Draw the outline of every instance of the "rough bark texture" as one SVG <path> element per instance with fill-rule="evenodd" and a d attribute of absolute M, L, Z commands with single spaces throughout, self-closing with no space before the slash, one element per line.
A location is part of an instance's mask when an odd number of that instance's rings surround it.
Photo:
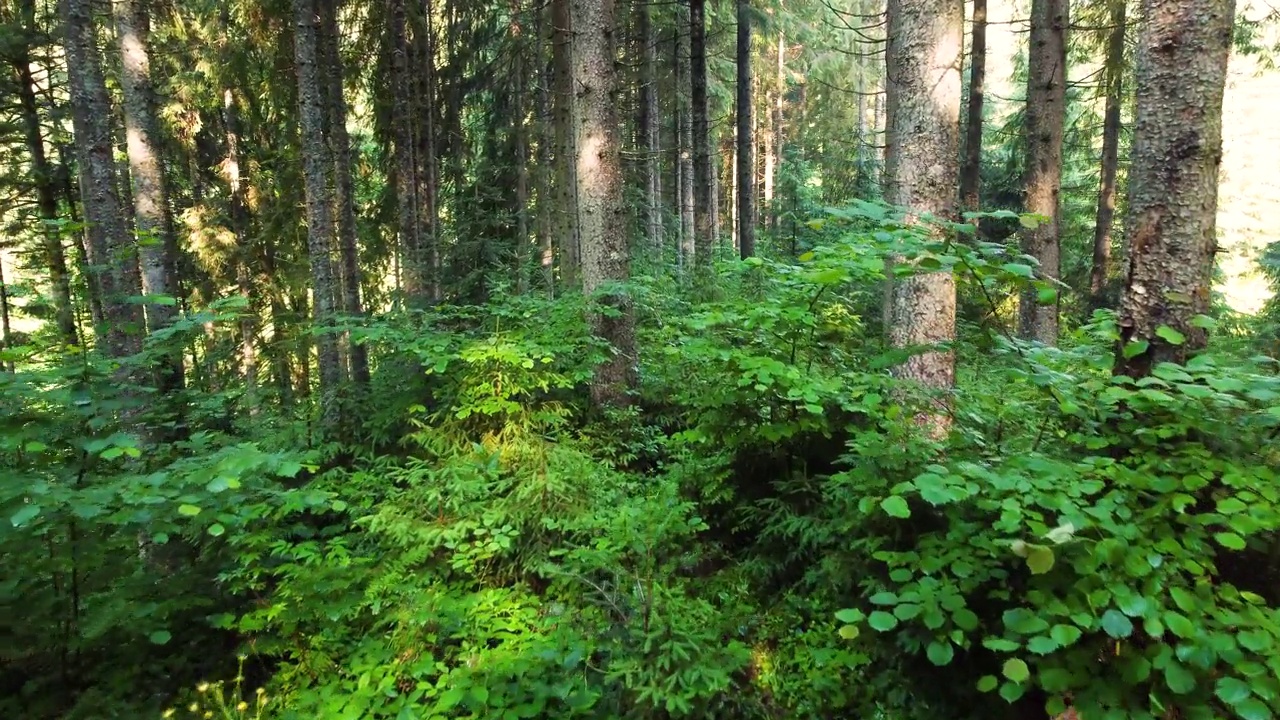
<path fill-rule="evenodd" d="M 1091 304 L 1101 308 L 1109 270 L 1113 228 L 1116 205 L 1121 124 L 1121 111 L 1123 87 L 1127 0 L 1110 0 L 1110 19 L 1112 26 L 1109 32 L 1104 70 L 1105 104 L 1100 184 L 1096 215 L 1090 283 Z"/>
<path fill-rule="evenodd" d="M 1030 24 L 1030 40 L 1026 112 L 1027 164 L 1024 182 L 1026 211 L 1047 218 L 1034 227 L 1022 231 L 1023 252 L 1039 260 L 1039 274 L 1053 280 L 1060 276 L 1060 205 L 1066 90 L 1066 36 L 1068 25 L 1069 0 L 1033 0 Z M 1056 344 L 1058 332 L 1058 300 L 1043 305 L 1038 302 L 1036 289 L 1030 287 L 1020 295 L 1019 330 L 1022 337 L 1046 344 Z"/>
<path fill-rule="evenodd" d="M 174 246 L 173 230 L 168 206 L 169 198 L 160 151 L 160 139 L 157 109 L 150 74 L 149 51 L 149 18 L 145 0 L 114 0 L 114 15 L 121 65 L 120 76 L 134 214 L 138 239 L 137 248 L 143 294 L 151 296 L 175 296 L 176 285 L 170 271 L 177 265 L 166 251 Z M 144 306 L 148 330 L 153 333 L 171 325 L 176 316 L 176 303 L 150 302 Z M 174 390 L 183 386 L 183 362 L 180 353 L 165 358 L 160 364 L 158 378 L 161 390 Z"/>
<path fill-rule="evenodd" d="M 417 78 L 411 95 L 413 115 L 418 121 L 413 123 L 415 148 L 416 193 L 418 204 L 420 255 L 426 263 L 427 295 L 432 303 L 439 303 L 442 298 L 442 264 L 440 248 L 441 231 L 439 213 L 439 166 L 437 148 L 439 140 L 436 129 L 437 107 L 436 100 L 438 91 L 433 0 L 426 0 L 422 5 L 422 16 L 415 25 L 410 65 L 411 75 Z M 460 159 L 454 166 L 462 167 Z"/>
<path fill-rule="evenodd" d="M 958 195 L 959 119 L 960 102 L 963 7 L 961 0 L 890 0 L 887 13 L 887 142 L 885 180 L 887 200 L 915 214 L 953 217 Z M 954 341 L 956 300 L 954 276 L 948 271 L 910 276 L 893 283 L 889 294 L 890 341 L 894 347 L 914 348 Z M 936 389 L 948 389 L 955 384 L 955 359 L 952 351 L 935 349 L 912 356 L 896 369 L 897 375 Z M 945 432 L 950 421 L 942 411 L 920 418 L 937 433 Z"/>
<path fill-rule="evenodd" d="M 755 255 L 755 228 L 756 194 L 754 149 L 752 89 L 750 4 L 748 0 L 737 0 L 737 86 L 736 90 L 737 148 L 737 194 L 739 238 L 738 243 L 740 255 L 745 259 Z"/>
<path fill-rule="evenodd" d="M 337 20 L 336 0 L 320 0 L 320 11 L 323 71 L 322 76 L 327 94 L 325 105 L 328 113 L 329 147 L 333 163 L 334 189 L 342 291 L 341 308 L 347 315 L 356 318 L 363 316 L 361 296 L 362 275 L 359 263 L 351 143 L 347 127 L 347 109 L 344 90 L 340 35 Z M 347 344 L 351 378 L 358 384 L 367 385 L 370 375 L 367 347 L 351 342 L 348 332 L 344 337 Z"/>
<path fill-rule="evenodd" d="M 714 238 L 712 178 L 708 105 L 705 0 L 690 0 L 690 59 L 693 161 L 694 243 L 695 267 L 704 282 L 710 278 Z"/>
<path fill-rule="evenodd" d="M 537 171 L 537 220 L 540 254 L 539 262 L 541 271 L 543 286 L 549 298 L 554 299 L 555 293 L 553 214 L 551 151 L 554 141 L 550 105 L 550 87 L 551 75 L 548 63 L 538 61 L 539 77 L 536 92 L 536 113 L 539 135 L 536 157 Z M 541 57 L 544 34 L 543 12 L 537 11 L 535 15 L 535 36 L 539 44 L 538 57 Z"/>
<path fill-rule="evenodd" d="M 78 344 L 78 334 L 74 316 L 69 275 L 61 236 L 54 225 L 59 213 L 56 177 L 46 151 L 32 70 L 28 43 L 24 42 L 17 47 L 11 62 L 17 82 L 18 108 L 30 160 L 32 181 L 35 187 L 38 214 L 42 223 L 41 234 L 46 265 L 50 274 L 50 288 L 55 310 L 55 323 L 61 340 L 72 345 Z M 18 7 L 23 30 L 28 40 L 37 32 L 34 0 L 23 0 Z"/>
<path fill-rule="evenodd" d="M 1130 175 L 1126 230 L 1130 250 L 1120 314 L 1121 346 L 1137 340 L 1149 343 L 1145 351 L 1128 358 L 1118 356 L 1116 372 L 1131 376 L 1144 376 L 1159 362 L 1183 362 L 1189 353 L 1204 347 L 1207 338 L 1205 330 L 1192 325 L 1193 318 L 1209 310 L 1211 281 L 1216 249 L 1216 217 L 1219 167 L 1222 154 L 1222 105 L 1235 8 L 1234 0 L 1143 0 L 1145 20 L 1138 40 L 1136 83 L 1138 101 Z M 1186 341 L 1174 344 L 1160 328 L 1167 326 L 1183 336 Z"/>
<path fill-rule="evenodd" d="M 660 113 L 658 99 L 656 75 L 657 57 L 650 5 L 646 2 L 639 2 L 637 6 L 638 33 L 641 46 L 641 55 L 639 113 L 639 126 L 638 130 L 643 147 L 644 161 L 643 171 L 645 196 L 644 209 L 644 223 L 648 240 L 652 245 L 656 259 L 662 257 L 665 243 L 662 220 L 660 159 L 661 149 L 659 126 Z"/>
<path fill-rule="evenodd" d="M 293 0 L 296 24 L 294 37 L 301 133 L 301 148 L 305 184 L 308 248 L 313 288 L 312 315 L 316 328 L 321 331 L 317 337 L 320 390 L 321 425 L 327 429 L 336 427 L 340 418 L 338 396 L 342 375 L 337 338 L 330 330 L 333 323 L 336 291 L 332 254 L 335 232 L 333 193 L 330 174 L 332 167 L 325 139 L 326 110 L 325 103 L 326 93 L 319 60 L 319 18 L 314 0 Z"/>
<path fill-rule="evenodd" d="M 576 288 L 581 271 L 579 215 L 577 193 L 575 131 L 577 110 L 575 101 L 576 89 L 573 82 L 574 52 L 574 27 L 569 0 L 551 0 L 553 56 L 553 112 L 556 141 L 556 212 L 555 235 L 559 243 L 561 279 L 564 284 Z"/>
<path fill-rule="evenodd" d="M 691 271 L 696 261 L 695 206 L 693 144 L 693 119 L 691 57 L 691 49 L 693 29 L 693 6 L 701 0 L 690 0 L 688 5 L 680 4 L 676 27 L 676 96 L 678 139 L 677 176 L 679 215 L 679 266 L 682 272 Z"/>
<path fill-rule="evenodd" d="M 980 210 L 981 166 L 985 88 L 987 14 L 987 0 L 973 0 L 971 42 L 969 95 L 967 100 L 964 151 L 960 180 L 960 195 L 962 209 L 969 211 Z"/>
<path fill-rule="evenodd" d="M 599 406 L 626 405 L 629 389 L 634 382 L 636 355 L 632 300 L 624 293 L 606 289 L 607 284 L 626 280 L 630 276 L 617 109 L 613 0 L 572 0 L 574 36 L 573 77 L 579 118 L 576 130 L 577 161 L 576 174 L 583 267 L 583 290 L 589 295 L 604 292 L 596 300 L 610 309 L 609 313 L 594 311 L 588 316 L 594 335 L 612 345 L 613 355 L 597 368 L 592 383 L 592 397 Z"/>
<path fill-rule="evenodd" d="M 103 76 L 91 0 L 59 0 L 63 23 L 73 124 L 81 178 L 80 189 L 88 236 L 86 256 L 94 287 L 100 295 L 102 318 L 97 333 L 102 348 L 110 357 L 124 357 L 140 351 L 145 328 L 141 307 L 128 299 L 140 293 L 136 248 L 132 240 L 124 207 L 119 194 L 119 180 L 113 152 L 111 125 L 113 113 Z"/>

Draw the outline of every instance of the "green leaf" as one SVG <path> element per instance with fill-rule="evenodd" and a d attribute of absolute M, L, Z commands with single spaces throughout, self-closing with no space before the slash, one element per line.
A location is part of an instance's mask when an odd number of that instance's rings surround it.
<path fill-rule="evenodd" d="M 124 455 L 124 448 L 113 446 L 106 449 L 100 453 L 100 457 L 105 460 L 111 460 L 116 459 Z"/>
<path fill-rule="evenodd" d="M 1030 671 L 1026 662 L 1020 659 L 1014 658 L 1008 660 L 1003 664 L 1002 671 L 1003 675 L 1010 680 L 1016 683 L 1021 683 L 1026 681 L 1030 675 Z"/>
<path fill-rule="evenodd" d="M 1001 266 L 1002 269 L 1011 274 L 1030 279 L 1034 277 L 1034 269 L 1029 265 L 1018 263 L 1006 263 Z"/>
<path fill-rule="evenodd" d="M 225 533 L 225 528 L 222 524 L 214 523 L 207 530 L 208 534 L 215 537 L 219 537 Z"/>
<path fill-rule="evenodd" d="M 178 507 L 179 514 L 190 517 L 198 516 L 202 511 L 201 507 L 189 504 L 184 504 Z"/>
<path fill-rule="evenodd" d="M 1164 670 L 1166 684 L 1173 693 L 1180 694 L 1187 694 L 1196 688 L 1196 682 L 1194 675 L 1180 663 L 1170 660 Z"/>
<path fill-rule="evenodd" d="M 40 506 L 33 504 L 27 504 L 12 514 L 9 522 L 16 528 L 22 527 L 39 515 L 41 511 Z"/>
<path fill-rule="evenodd" d="M 1215 695 L 1224 702 L 1230 705 L 1236 705 L 1248 699 L 1252 694 L 1249 684 L 1235 677 L 1223 677 L 1216 683 Z"/>
<path fill-rule="evenodd" d="M 999 681 L 994 675 L 986 675 L 979 679 L 977 686 L 978 691 L 986 693 L 994 690 L 997 686 Z"/>
<path fill-rule="evenodd" d="M 881 611 L 875 611 L 870 614 L 868 621 L 871 627 L 880 632 L 886 632 L 895 629 L 899 622 L 898 618 L 889 613 Z"/>
<path fill-rule="evenodd" d="M 845 623 L 857 623 L 864 619 L 865 616 L 863 612 L 857 609 L 848 608 L 840 610 L 835 613 L 835 618 Z"/>
<path fill-rule="evenodd" d="M 1046 655 L 1058 650 L 1061 645 L 1050 636 L 1037 636 L 1028 641 L 1027 645 L 1027 649 L 1035 654 Z"/>
<path fill-rule="evenodd" d="M 1055 556 L 1053 550 L 1049 547 L 1037 545 L 1029 545 L 1026 559 L 1026 563 L 1032 574 L 1044 574 L 1049 572 L 1053 567 L 1055 563 Z"/>
<path fill-rule="evenodd" d="M 841 637 L 847 640 L 855 640 L 860 634 L 860 629 L 855 625 L 845 625 L 839 628 L 838 633 Z"/>
<path fill-rule="evenodd" d="M 805 263 L 810 262 L 815 259 L 815 254 L 813 251 L 809 251 L 802 254 L 798 257 L 798 262 Z"/>
<path fill-rule="evenodd" d="M 1004 612 L 1002 618 L 1007 628 L 1015 632 L 1026 635 L 1038 634 L 1048 629 L 1049 625 L 1036 613 L 1024 608 L 1014 608 Z"/>
<path fill-rule="evenodd" d="M 1164 625 L 1172 632 L 1179 637 L 1186 639 L 1194 637 L 1196 633 L 1194 625 L 1184 616 L 1175 612 L 1166 612 L 1163 616 Z"/>
<path fill-rule="evenodd" d="M 1026 691 L 1026 686 L 1020 683 L 1006 682 L 1000 688 L 999 694 L 1007 703 L 1012 704 L 1022 698 Z"/>
<path fill-rule="evenodd" d="M 1054 625 L 1049 635 L 1061 646 L 1065 647 L 1073 644 L 1082 636 L 1082 631 L 1075 626 L 1063 624 Z"/>
<path fill-rule="evenodd" d="M 1186 342 L 1186 338 L 1184 334 L 1169 326 L 1165 325 L 1161 325 L 1155 332 L 1156 335 L 1172 345 L 1181 345 Z"/>
<path fill-rule="evenodd" d="M 166 630 L 158 630 L 149 634 L 149 640 L 154 644 L 159 645 L 163 645 L 168 643 L 172 637 L 170 632 Z"/>
<path fill-rule="evenodd" d="M 1049 287 L 1042 287 L 1037 292 L 1037 302 L 1041 305 L 1050 305 L 1056 303 L 1058 299 L 1058 292 L 1055 288 Z"/>
<path fill-rule="evenodd" d="M 893 517 L 902 519 L 909 518 L 911 514 L 910 509 L 905 499 L 899 496 L 890 496 L 881 502 L 882 509 L 888 514 Z"/>
<path fill-rule="evenodd" d="M 1148 340 L 1135 340 L 1127 343 L 1122 350 L 1123 357 L 1126 359 L 1131 359 L 1146 352 L 1150 346 Z"/>
<path fill-rule="evenodd" d="M 882 591 L 872 596 L 869 600 L 872 604 L 883 605 L 891 605 L 896 604 L 900 601 L 895 593 L 887 591 Z"/>
<path fill-rule="evenodd" d="M 1236 713 L 1242 720 L 1271 720 L 1273 716 L 1272 711 L 1261 701 L 1255 698 L 1251 698 L 1233 706 Z"/>
<path fill-rule="evenodd" d="M 950 663 L 954 656 L 954 648 L 950 642 L 944 641 L 935 641 L 930 644 L 927 649 L 927 658 L 935 665 L 940 666 L 944 666 Z"/>
<path fill-rule="evenodd" d="M 1021 646 L 1014 642 L 1002 638 L 990 637 L 983 640 L 984 647 L 997 652 L 1011 652 L 1019 649 Z"/>
<path fill-rule="evenodd" d="M 1101 619 L 1101 625 L 1105 632 L 1110 636 L 1117 639 L 1128 637 L 1133 631 L 1133 625 L 1129 618 L 1119 611 L 1115 609 L 1108 609 L 1103 615 Z"/>
<path fill-rule="evenodd" d="M 977 628 L 979 621 L 978 615 L 967 608 L 961 608 L 953 614 L 952 619 L 955 625 L 960 629 L 966 631 L 971 631 Z"/>
<path fill-rule="evenodd" d="M 1228 549 L 1233 550 L 1243 550 L 1246 546 L 1245 540 L 1239 535 L 1235 533 L 1224 532 L 1215 534 L 1214 538 L 1219 544 Z"/>

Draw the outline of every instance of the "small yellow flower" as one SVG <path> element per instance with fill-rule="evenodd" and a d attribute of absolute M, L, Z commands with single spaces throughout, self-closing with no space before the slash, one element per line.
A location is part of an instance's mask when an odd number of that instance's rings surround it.
<path fill-rule="evenodd" d="M 237 710 L 243 712 L 248 708 L 248 702 L 241 701 L 236 707 Z"/>
<path fill-rule="evenodd" d="M 198 712 L 199 708 L 199 704 L 192 702 L 188 707 L 189 711 L 193 713 Z"/>
<path fill-rule="evenodd" d="M 171 718 L 175 715 L 175 709 L 171 708 L 165 711 L 162 715 L 162 718 L 166 719 Z"/>
<path fill-rule="evenodd" d="M 203 694 L 207 692 L 210 686 L 209 682 L 203 682 L 199 684 L 198 683 L 197 688 L 198 692 Z"/>

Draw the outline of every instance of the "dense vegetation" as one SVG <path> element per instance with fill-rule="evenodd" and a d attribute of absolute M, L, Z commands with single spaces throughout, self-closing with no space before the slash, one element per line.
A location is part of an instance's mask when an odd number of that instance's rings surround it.
<path fill-rule="evenodd" d="M 982 97 L 986 0 L 977 0 L 965 54 L 959 1 L 708 3 L 253 0 L 99 2 L 0 0 L 0 54 L 15 104 L 0 108 L 4 239 L 0 283 L 0 716 L 15 718 L 424 719 L 611 718 L 1272 718 L 1280 709 L 1280 350 L 1280 301 L 1243 316 L 1214 293 L 1216 192 L 1227 52 L 1263 52 L 1270 27 L 1234 13 L 1230 0 L 1032 3 L 1030 50 L 1012 71 L 1027 93 L 1000 119 Z M 1259 271 L 1280 290 L 1280 242 L 1260 254 Z"/>

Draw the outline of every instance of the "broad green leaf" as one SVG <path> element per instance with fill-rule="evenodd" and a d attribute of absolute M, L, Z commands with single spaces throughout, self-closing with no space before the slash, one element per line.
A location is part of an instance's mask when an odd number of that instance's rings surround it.
<path fill-rule="evenodd" d="M 1196 633 L 1194 625 L 1184 616 L 1178 613 L 1170 611 L 1163 614 L 1163 619 L 1164 625 L 1172 632 L 1179 637 L 1186 639 L 1194 637 Z"/>
<path fill-rule="evenodd" d="M 1164 669 L 1166 684 L 1173 693 L 1180 694 L 1186 694 L 1195 689 L 1197 683 L 1194 676 L 1186 667 L 1171 659 Z"/>
<path fill-rule="evenodd" d="M 986 693 L 995 689 L 999 682 L 995 676 L 991 675 L 986 675 L 979 679 L 977 686 L 978 691 Z"/>
<path fill-rule="evenodd" d="M 1075 626 L 1063 624 L 1054 625 L 1049 635 L 1060 645 L 1065 647 L 1073 644 L 1082 636 L 1082 631 Z"/>
<path fill-rule="evenodd" d="M 1233 550 L 1243 550 L 1246 546 L 1245 540 L 1239 535 L 1235 533 L 1224 532 L 1215 534 L 1214 538 L 1219 544 L 1228 549 Z"/>
<path fill-rule="evenodd" d="M 1027 642 L 1027 649 L 1033 653 L 1043 655 L 1049 654 L 1059 649 L 1059 643 L 1049 636 L 1036 636 Z"/>
<path fill-rule="evenodd" d="M 887 591 L 882 591 L 872 596 L 869 600 L 872 604 L 883 605 L 892 605 L 899 602 L 898 596 L 895 593 Z"/>
<path fill-rule="evenodd" d="M 225 533 L 225 528 L 222 524 L 218 523 L 214 523 L 207 530 L 208 534 L 215 537 L 219 537 Z"/>
<path fill-rule="evenodd" d="M 1050 305 L 1056 303 L 1058 299 L 1058 292 L 1055 288 L 1049 287 L 1042 287 L 1037 292 L 1037 303 L 1043 305 Z"/>
<path fill-rule="evenodd" d="M 172 637 L 170 632 L 166 630 L 159 630 L 150 633 L 149 638 L 150 642 L 157 645 L 163 645 L 168 643 Z"/>
<path fill-rule="evenodd" d="M 1036 613 L 1025 608 L 1014 608 L 1004 612 L 1002 618 L 1006 626 L 1011 630 L 1020 634 L 1029 635 L 1041 633 L 1049 628 L 1049 624 Z"/>
<path fill-rule="evenodd" d="M 842 638 L 849 640 L 855 640 L 860 634 L 860 629 L 855 625 L 845 625 L 839 628 L 838 633 Z"/>
<path fill-rule="evenodd" d="M 1026 681 L 1030 675 L 1030 671 L 1026 662 L 1020 659 L 1014 658 L 1008 660 L 1003 664 L 1002 671 L 1003 675 L 1010 680 L 1016 683 L 1021 683 Z"/>
<path fill-rule="evenodd" d="M 1049 547 L 1037 545 L 1030 545 L 1028 549 L 1028 554 L 1026 558 L 1026 563 L 1032 574 L 1044 574 L 1049 572 L 1053 567 L 1055 563 L 1055 556 L 1053 550 Z"/>
<path fill-rule="evenodd" d="M 24 526 L 40 514 L 41 510 L 40 506 L 33 504 L 26 504 L 11 515 L 10 520 L 11 524 L 16 528 Z"/>
<path fill-rule="evenodd" d="M 863 612 L 857 609 L 850 608 L 840 610 L 835 613 L 835 617 L 842 622 L 847 623 L 857 623 L 864 619 L 865 616 Z"/>
<path fill-rule="evenodd" d="M 967 608 L 962 608 L 953 613 L 952 620 L 959 629 L 966 631 L 971 631 L 977 628 L 979 621 L 978 615 Z"/>
<path fill-rule="evenodd" d="M 889 613 L 881 611 L 875 611 L 870 614 L 868 620 L 869 625 L 874 629 L 880 632 L 886 632 L 895 629 L 899 622 L 898 618 Z"/>
<path fill-rule="evenodd" d="M 1162 325 L 1156 329 L 1155 334 L 1169 343 L 1176 346 L 1184 344 L 1187 341 L 1185 335 L 1170 326 Z"/>
<path fill-rule="evenodd" d="M 954 656 L 954 648 L 950 642 L 944 641 L 935 641 L 928 646 L 927 651 L 928 659 L 935 665 L 940 666 L 944 666 L 950 663 Z"/>
<path fill-rule="evenodd" d="M 1223 677 L 1216 683 L 1215 695 L 1224 702 L 1230 705 L 1236 705 L 1248 699 L 1252 694 L 1249 684 L 1235 677 Z"/>
<path fill-rule="evenodd" d="M 1126 359 L 1131 359 L 1146 352 L 1150 346 L 1148 340 L 1135 340 L 1126 343 L 1122 350 L 1123 357 Z"/>
<path fill-rule="evenodd" d="M 909 518 L 911 514 L 910 509 L 905 499 L 899 496 L 890 496 L 881 502 L 882 509 L 888 514 L 893 517 L 902 519 Z"/>
<path fill-rule="evenodd" d="M 1270 720 L 1274 717 L 1269 707 L 1260 700 L 1256 698 L 1251 698 L 1233 706 L 1236 713 L 1242 720 Z"/>
<path fill-rule="evenodd" d="M 1011 274 L 1030 279 L 1034 277 L 1034 269 L 1029 265 L 1018 263 L 1006 263 L 1001 266 L 1002 269 Z"/>
<path fill-rule="evenodd" d="M 1105 632 L 1113 638 L 1120 639 L 1129 636 L 1133 631 L 1133 626 L 1131 621 L 1126 615 L 1115 609 L 1108 609 L 1103 615 L 1101 619 L 1101 625 Z"/>
<path fill-rule="evenodd" d="M 192 517 L 199 515 L 202 511 L 201 507 L 189 504 L 184 504 L 178 507 L 178 512 L 182 515 Z"/>

